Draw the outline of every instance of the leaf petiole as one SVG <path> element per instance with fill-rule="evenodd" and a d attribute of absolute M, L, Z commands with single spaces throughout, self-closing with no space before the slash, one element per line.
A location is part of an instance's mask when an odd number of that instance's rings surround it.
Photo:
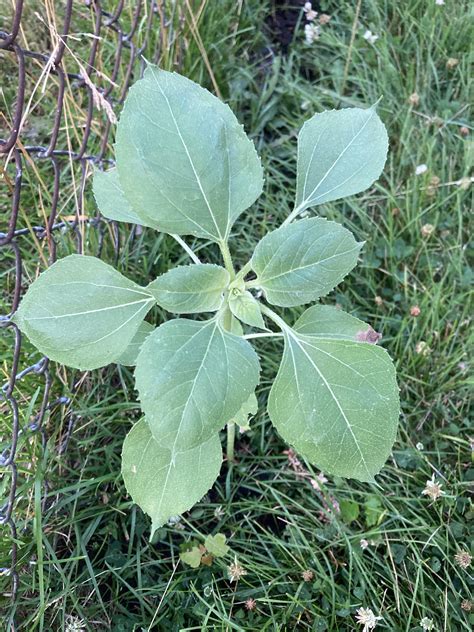
<path fill-rule="evenodd" d="M 294 209 L 286 219 L 282 222 L 281 227 L 285 226 L 292 222 L 306 207 L 308 203 L 306 199 L 303 202 L 296 207 Z"/>
<path fill-rule="evenodd" d="M 251 261 L 248 261 L 241 270 L 237 273 L 236 277 L 236 281 L 239 281 L 244 279 L 247 274 L 251 271 Z"/>
<path fill-rule="evenodd" d="M 219 242 L 219 246 L 224 262 L 225 267 L 229 273 L 231 277 L 231 282 L 235 277 L 235 271 L 227 240 Z"/>
<path fill-rule="evenodd" d="M 263 333 L 256 333 L 245 335 L 242 337 L 247 340 L 259 338 L 270 337 L 282 337 L 284 333 L 278 332 L 271 332 L 265 333 L 261 332 Z"/>
<path fill-rule="evenodd" d="M 291 331 L 291 327 L 280 317 L 272 310 L 265 305 L 261 304 L 260 308 L 263 314 L 264 314 L 269 318 L 281 329 L 283 333 Z"/>

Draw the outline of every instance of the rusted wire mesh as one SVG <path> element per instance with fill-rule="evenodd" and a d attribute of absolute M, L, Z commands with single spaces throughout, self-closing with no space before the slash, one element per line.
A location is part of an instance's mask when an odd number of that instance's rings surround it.
<path fill-rule="evenodd" d="M 151 61 L 158 61 L 163 44 L 162 33 L 167 20 L 165 3 L 155 0 L 118 0 L 107 3 L 96 0 L 67 0 L 59 3 L 49 0 L 39 4 L 13 0 L 11 20 L 8 15 L 0 35 L 0 63 L 4 69 L 7 63 L 16 69 L 16 84 L 9 87 L 13 96 L 10 112 L 1 115 L 0 152 L 4 158 L 2 174 L 6 185 L 8 201 L 1 213 L 7 225 L 0 234 L 0 256 L 10 269 L 11 291 L 7 291 L 7 313 L 0 316 L 5 335 L 9 329 L 13 345 L 6 372 L 8 379 L 0 392 L 0 409 L 12 422 L 0 459 L 1 473 L 8 479 L 6 501 L 0 509 L 0 524 L 9 526 L 11 533 L 11 551 L 10 566 L 0 570 L 11 578 L 11 602 L 15 602 L 18 591 L 17 529 L 15 511 L 18 479 L 17 448 L 20 436 L 29 433 L 39 433 L 44 447 L 46 443 L 45 418 L 66 417 L 66 430 L 57 449 L 64 451 L 73 428 L 75 414 L 69 409 L 67 397 L 52 397 L 53 376 L 46 357 L 31 365 L 22 366 L 22 336 L 10 318 L 18 306 L 23 289 L 22 275 L 26 255 L 44 260 L 42 266 L 55 262 L 58 228 L 73 233 L 77 251 L 82 252 L 85 222 L 100 230 L 101 219 L 84 216 L 84 190 L 92 165 L 108 163 L 111 127 L 130 84 L 144 69 L 143 52 Z M 29 200 L 23 202 L 25 187 L 25 167 L 34 177 L 41 162 L 42 170 L 47 165 L 51 175 L 45 184 L 38 175 L 38 188 L 43 214 L 30 213 Z M 42 122 L 48 131 L 39 133 L 39 143 L 30 127 L 39 94 L 46 92 L 54 95 L 55 108 L 42 113 Z M 21 416 L 22 408 L 28 405 L 17 396 L 18 383 L 27 375 L 35 381 L 35 387 L 40 392 L 33 409 Z M 77 105 L 83 116 L 80 124 L 75 123 L 70 111 Z M 32 241 L 40 251 L 32 254 Z M 117 237 L 114 247 L 118 255 L 119 241 Z M 13 631 L 16 624 L 12 621 L 7 625 Z M 37 38 L 29 35 L 37 27 Z M 64 211 L 73 206 L 73 214 Z M 101 237 L 97 241 L 100 252 Z M 26 417 L 29 423 L 20 423 Z"/>

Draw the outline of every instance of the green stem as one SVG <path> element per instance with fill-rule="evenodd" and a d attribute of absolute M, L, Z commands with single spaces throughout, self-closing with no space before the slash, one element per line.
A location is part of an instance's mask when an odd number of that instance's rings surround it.
<path fill-rule="evenodd" d="M 243 280 L 247 274 L 251 271 L 251 260 L 244 265 L 244 267 L 237 273 L 236 278 L 236 280 Z"/>
<path fill-rule="evenodd" d="M 290 332 L 291 328 L 285 321 L 269 308 L 266 305 L 262 304 L 260 306 L 262 313 L 266 315 L 284 332 Z"/>
<path fill-rule="evenodd" d="M 242 337 L 247 340 L 260 338 L 271 337 L 280 337 L 284 335 L 280 332 L 270 332 L 266 333 L 257 333 L 245 335 Z"/>
<path fill-rule="evenodd" d="M 295 219 L 299 213 L 303 211 L 306 207 L 307 201 L 305 200 L 297 207 L 296 207 L 284 221 L 281 225 L 282 227 L 287 225 L 293 221 L 293 219 Z"/>
<path fill-rule="evenodd" d="M 235 432 L 235 423 L 231 421 L 227 425 L 227 450 L 226 454 L 228 463 L 234 463 L 234 454 Z"/>
<path fill-rule="evenodd" d="M 228 331 L 230 332 L 232 328 L 232 313 L 227 305 L 225 309 L 222 322 L 224 330 Z"/>
<path fill-rule="evenodd" d="M 249 288 L 253 288 L 258 287 L 260 286 L 260 282 L 258 278 L 253 280 L 252 280 L 245 283 L 245 287 L 248 289 Z"/>
<path fill-rule="evenodd" d="M 235 276 L 235 272 L 230 252 L 227 241 L 220 241 L 219 245 L 222 255 L 224 262 L 225 267 L 231 276 L 231 280 L 234 280 Z"/>

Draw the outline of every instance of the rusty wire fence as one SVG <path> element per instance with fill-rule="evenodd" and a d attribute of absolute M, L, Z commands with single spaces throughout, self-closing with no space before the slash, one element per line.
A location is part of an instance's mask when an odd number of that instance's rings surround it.
<path fill-rule="evenodd" d="M 0 60 L 3 100 L 0 116 L 0 148 L 3 184 L 0 245 L 4 284 L 4 299 L 0 324 L 7 343 L 7 361 L 2 367 L 3 386 L 0 391 L 1 435 L 0 470 L 3 479 L 4 501 L 0 509 L 0 523 L 11 543 L 9 562 L 0 571 L 10 584 L 7 601 L 15 603 L 19 586 L 17 495 L 19 480 L 18 457 L 19 440 L 36 433 L 44 449 L 47 441 L 46 418 L 51 425 L 57 420 L 64 426 L 56 451 L 65 452 L 74 424 L 74 414 L 68 398 L 55 396 L 53 387 L 55 376 L 46 357 L 32 363 L 24 362 L 28 355 L 22 352 L 22 336 L 10 318 L 17 308 L 28 281 L 24 274 L 25 260 L 34 274 L 55 261 L 58 235 L 69 234 L 76 250 L 83 252 L 84 228 L 98 232 L 97 251 L 101 250 L 105 222 L 84 212 L 84 191 L 93 165 L 105 166 L 110 161 L 113 124 L 130 85 L 141 73 L 146 59 L 157 62 L 170 52 L 172 39 L 177 37 L 181 19 L 172 13 L 176 4 L 155 0 L 117 0 L 108 2 L 99 0 L 48 0 L 25 3 L 21 0 L 5 1 L 2 6 L 2 24 L 0 28 Z M 17 393 L 26 375 L 35 394 L 30 400 Z M 114 248 L 118 257 L 119 242 L 117 229 L 112 226 Z M 7 624 L 10 631 L 18 628 L 11 618 Z M 175 58 L 167 65 L 178 65 L 179 59 Z"/>

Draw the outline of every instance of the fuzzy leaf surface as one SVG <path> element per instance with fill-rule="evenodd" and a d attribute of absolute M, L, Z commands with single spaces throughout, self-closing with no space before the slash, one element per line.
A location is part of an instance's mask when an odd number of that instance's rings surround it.
<path fill-rule="evenodd" d="M 182 76 L 149 65 L 142 79 L 136 82 L 129 91 L 117 128 L 116 145 L 117 167 L 125 197 L 147 223 L 164 232 L 182 235 L 189 234 L 219 242 L 226 239 L 236 218 L 256 200 L 262 191 L 263 179 L 261 164 L 254 147 L 229 107 L 199 85 Z"/>
<path fill-rule="evenodd" d="M 269 416 L 283 438 L 305 457 L 327 473 L 370 482 L 383 466 L 391 451 L 395 438 L 399 414 L 399 396 L 393 363 L 385 350 L 367 342 L 358 342 L 353 333 L 359 331 L 360 322 L 345 313 L 341 337 L 336 339 L 332 325 L 310 327 L 314 313 L 300 319 L 300 330 L 285 330 L 285 346 L 280 368 L 270 393 L 268 407 Z"/>
<path fill-rule="evenodd" d="M 153 297 L 146 290 L 128 279 L 98 258 L 80 255 L 72 255 L 59 260 L 39 276 L 30 286 L 22 301 L 14 319 L 20 329 L 43 354 L 60 363 L 83 370 L 101 367 L 117 360 L 124 353 L 154 301 Z"/>
<path fill-rule="evenodd" d="M 107 171 L 95 170 L 93 178 L 93 192 L 98 207 L 100 211 L 105 217 L 116 221 L 127 222 L 145 226 L 148 225 L 133 209 L 123 193 L 119 179 L 117 170 L 115 167 Z"/>
<path fill-rule="evenodd" d="M 374 106 L 367 109 L 356 108 L 328 111 L 316 114 L 303 125 L 298 138 L 297 183 L 296 206 L 303 209 L 358 193 L 368 188 L 381 174 L 386 160 L 388 148 L 388 136 L 384 125 L 378 116 Z"/>
<path fill-rule="evenodd" d="M 181 514 L 189 509 L 204 496 L 216 480 L 222 464 L 222 451 L 219 437 L 216 433 L 205 442 L 189 450 L 176 452 L 173 456 L 169 449 L 165 448 L 153 438 L 147 420 L 143 419 L 136 423 L 125 438 L 122 453 L 122 473 L 126 488 L 133 501 L 141 507 L 152 519 L 152 536 L 156 529 L 163 525 L 173 516 Z"/>
<path fill-rule="evenodd" d="M 263 319 L 258 301 L 254 298 L 250 292 L 245 291 L 235 295 L 231 295 L 229 301 L 229 306 L 234 316 L 246 324 L 256 328 L 265 329 L 265 324 Z"/>
<path fill-rule="evenodd" d="M 300 220 L 277 229 L 269 233 L 258 243 L 252 258 L 252 268 L 257 274 L 257 283 L 263 289 L 268 302 L 279 306 L 288 307 L 306 304 L 326 294 L 342 281 L 345 276 L 355 267 L 362 244 L 355 241 L 352 233 L 337 223 L 319 218 Z"/>
<path fill-rule="evenodd" d="M 194 313 L 216 311 L 221 305 L 224 291 L 229 281 L 229 273 L 223 267 L 212 264 L 194 264 L 175 268 L 165 273 L 149 284 L 148 289 L 162 308 L 174 313 Z"/>
<path fill-rule="evenodd" d="M 146 340 L 139 355 L 135 375 L 140 401 L 153 435 L 161 445 L 173 450 L 190 449 L 208 439 L 225 425 L 240 409 L 242 405 L 254 391 L 259 379 L 259 363 L 256 353 L 247 341 L 223 330 L 217 319 L 206 321 L 195 321 L 184 319 L 176 319 L 167 322 L 156 329 Z"/>

